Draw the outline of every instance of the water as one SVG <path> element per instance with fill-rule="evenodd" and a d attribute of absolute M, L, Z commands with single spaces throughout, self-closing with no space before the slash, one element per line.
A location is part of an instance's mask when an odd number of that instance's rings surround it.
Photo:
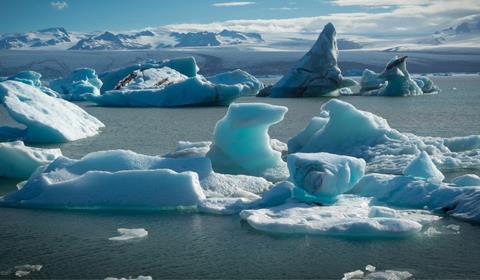
<path fill-rule="evenodd" d="M 418 278 L 479 278 L 478 263 L 480 259 L 480 226 L 449 218 L 434 224 L 441 231 L 445 231 L 445 226 L 451 224 L 460 225 L 460 234 L 443 234 L 431 237 L 423 235 L 401 240 L 356 240 L 317 236 L 304 236 L 272 235 L 256 231 L 235 216 L 222 216 L 167 212 L 110 212 L 58 211 L 0 208 L 0 271 L 25 263 L 45 265 L 42 270 L 28 276 L 34 278 L 102 278 L 109 276 L 122 277 L 148 275 L 159 278 L 340 278 L 346 272 L 364 268 L 368 263 L 382 269 L 408 270 Z M 98 136 L 70 143 L 49 146 L 60 147 L 66 156 L 79 158 L 89 152 L 108 149 L 129 149 L 142 153 L 156 155 L 171 151 L 179 140 L 199 141 L 211 140 L 215 122 L 225 114 L 226 108 L 141 109 L 125 108 L 101 108 L 82 102 L 82 107 L 105 123 L 107 127 Z M 418 135 L 447 137 L 480 134 L 480 80 L 478 76 L 457 76 L 453 77 L 434 77 L 435 82 L 444 90 L 440 95 L 405 98 L 357 97 L 341 97 L 359 108 L 385 117 L 393 127 L 403 132 L 411 132 Z M 264 102 L 286 106 L 290 109 L 283 122 L 271 128 L 270 136 L 285 141 L 300 130 L 328 99 L 324 98 L 302 99 L 276 99 L 245 97 L 237 102 Z M 119 243 L 108 240 L 119 227 L 148 229 L 149 234 L 146 239 L 135 242 Z M 16 180 L 0 179 L 0 194 L 15 190 Z M 5 112 L 0 110 L 0 123 L 11 123 Z M 480 174 L 478 169 L 467 172 Z M 457 172 L 446 177 L 462 174 Z"/>

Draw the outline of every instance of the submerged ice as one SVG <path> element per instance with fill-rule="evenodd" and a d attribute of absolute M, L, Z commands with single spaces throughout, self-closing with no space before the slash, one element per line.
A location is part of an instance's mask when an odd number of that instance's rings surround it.
<path fill-rule="evenodd" d="M 84 138 L 98 134 L 104 124 L 86 112 L 78 106 L 74 104 L 64 100 L 46 95 L 39 89 L 21 82 L 15 81 L 5 81 L 0 83 L 0 100 L 7 110 L 10 116 L 17 122 L 26 126 L 22 136 L 23 140 L 27 142 L 58 143 L 72 141 Z M 0 127 L 0 131 L 4 130 L 9 128 Z"/>

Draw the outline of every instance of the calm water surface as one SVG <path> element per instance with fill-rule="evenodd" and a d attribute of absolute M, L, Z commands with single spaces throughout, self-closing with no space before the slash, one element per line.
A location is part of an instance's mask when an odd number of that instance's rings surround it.
<path fill-rule="evenodd" d="M 460 234 L 443 234 L 431 237 L 423 235 L 401 240 L 355 240 L 317 236 L 295 236 L 266 234 L 254 230 L 235 216 L 219 216 L 172 212 L 110 212 L 58 211 L 0 208 L 0 272 L 21 264 L 41 264 L 45 267 L 39 272 L 26 276 L 33 278 L 103 278 L 109 276 L 122 277 L 148 275 L 159 278 L 340 278 L 346 272 L 364 268 L 368 263 L 382 269 L 408 270 L 418 278 L 480 278 L 480 226 L 448 218 L 434 225 L 441 230 L 448 224 L 460 225 Z M 148 108 L 101 108 L 82 102 L 82 107 L 105 123 L 106 127 L 100 135 L 79 141 L 49 147 L 60 147 L 67 157 L 79 158 L 89 152 L 110 149 L 130 149 L 140 153 L 159 155 L 171 151 L 179 140 L 199 141 L 211 139 L 215 123 L 225 114 L 227 108 L 194 108 L 172 109 Z M 480 134 L 480 76 L 458 76 L 452 77 L 434 77 L 435 82 L 444 90 L 440 95 L 405 98 L 357 97 L 341 97 L 359 108 L 382 116 L 388 120 L 391 126 L 403 132 L 411 132 L 418 135 L 447 137 Z M 264 102 L 287 106 L 289 110 L 284 121 L 270 129 L 270 135 L 283 141 L 296 134 L 318 111 L 327 98 L 298 99 L 276 99 L 245 97 L 237 102 Z M 109 241 L 119 227 L 133 228 L 140 227 L 149 230 L 148 238 L 139 241 L 123 243 Z M 15 190 L 16 180 L 0 179 L 0 194 Z M 3 109 L 0 112 L 0 124 L 11 123 Z M 480 174 L 478 170 L 468 171 Z"/>

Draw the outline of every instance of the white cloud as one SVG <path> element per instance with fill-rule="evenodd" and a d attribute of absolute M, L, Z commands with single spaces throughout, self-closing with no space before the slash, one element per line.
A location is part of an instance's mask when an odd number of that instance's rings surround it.
<path fill-rule="evenodd" d="M 50 4 L 53 8 L 58 10 L 62 10 L 68 7 L 68 3 L 64 1 L 58 1 L 56 2 L 51 2 Z"/>
<path fill-rule="evenodd" d="M 296 7 L 273 7 L 268 9 L 271 10 L 276 11 L 274 10 L 287 11 L 297 10 L 300 8 Z"/>
<path fill-rule="evenodd" d="M 251 5 L 255 4 L 255 2 L 247 1 L 243 1 L 239 2 L 226 2 L 216 3 L 212 4 L 212 6 L 217 7 L 233 7 L 244 6 Z"/>

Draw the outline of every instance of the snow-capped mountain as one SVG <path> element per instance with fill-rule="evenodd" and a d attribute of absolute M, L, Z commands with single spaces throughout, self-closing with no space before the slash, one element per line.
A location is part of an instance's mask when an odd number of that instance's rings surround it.
<path fill-rule="evenodd" d="M 480 34 L 480 16 L 476 16 L 471 18 L 456 25 L 440 30 L 436 31 L 433 35 L 418 42 L 422 44 L 439 45 L 447 44 L 453 42 L 477 40 Z"/>
<path fill-rule="evenodd" d="M 120 33 L 116 33 L 108 31 L 87 33 L 69 32 L 63 28 L 50 28 L 33 32 L 5 34 L 0 36 L 0 49 L 49 49 L 92 50 L 131 50 L 186 47 L 225 46 L 229 45 L 250 44 L 256 44 L 264 42 L 262 36 L 258 33 L 248 33 L 229 30 L 224 30 L 220 32 L 211 32 L 207 31 L 182 33 L 169 30 L 165 28 L 147 29 L 139 31 L 133 31 Z"/>

